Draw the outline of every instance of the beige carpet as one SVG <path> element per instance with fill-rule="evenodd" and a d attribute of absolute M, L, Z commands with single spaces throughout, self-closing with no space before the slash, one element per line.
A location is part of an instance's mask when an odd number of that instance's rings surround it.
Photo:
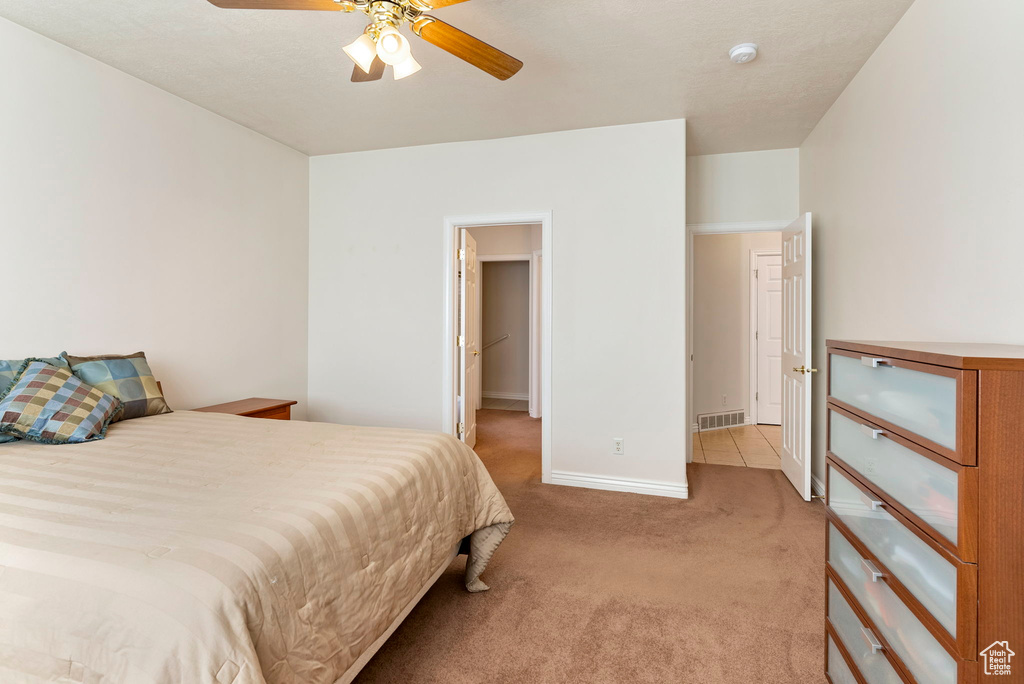
<path fill-rule="evenodd" d="M 540 422 L 521 412 L 481 411 L 477 449 L 518 520 L 482 577 L 492 588 L 483 594 L 467 594 L 461 580 L 466 558 L 457 559 L 355 681 L 359 683 L 451 683 L 661 682 L 686 683 L 823 682 L 824 516 L 821 503 L 804 503 L 779 471 L 696 464 L 689 468 L 690 501 L 540 484 Z"/>

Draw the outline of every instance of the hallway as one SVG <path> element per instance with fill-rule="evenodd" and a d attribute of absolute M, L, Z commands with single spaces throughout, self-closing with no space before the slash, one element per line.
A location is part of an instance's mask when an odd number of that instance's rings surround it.
<path fill-rule="evenodd" d="M 745 425 L 731 428 L 702 432 L 693 434 L 693 462 L 781 470 L 781 427 L 776 425 Z"/>

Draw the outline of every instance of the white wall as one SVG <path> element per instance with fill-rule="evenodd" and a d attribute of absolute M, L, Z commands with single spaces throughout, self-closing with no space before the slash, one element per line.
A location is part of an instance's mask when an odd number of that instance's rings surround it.
<path fill-rule="evenodd" d="M 507 334 L 509 337 L 483 350 L 482 361 L 482 391 L 484 397 L 495 395 L 517 395 L 521 399 L 528 399 L 530 386 L 530 261 L 490 261 L 481 263 L 482 327 L 481 345 L 497 340 Z"/>
<path fill-rule="evenodd" d="M 755 222 L 779 220 L 791 221 L 797 217 L 799 209 L 799 149 L 781 149 L 776 150 L 695 156 L 687 158 L 687 222 L 692 224 L 734 222 Z"/>
<path fill-rule="evenodd" d="M 502 225 L 476 226 L 468 229 L 470 233 L 477 242 L 477 253 L 481 256 L 504 255 L 528 255 L 542 247 L 541 242 L 542 228 L 540 224 L 518 224 L 514 225 Z"/>
<path fill-rule="evenodd" d="M 185 408 L 255 395 L 306 400 L 308 161 L 303 155 L 6 20 L 0 19 L 0 252 L 5 313 L 0 324 L 0 358 L 36 355 L 146 352 L 173 408 Z"/>
<path fill-rule="evenodd" d="M 815 364 L 824 369 L 826 338 L 1024 343 L 1020 265 L 1024 247 L 1024 135 L 1022 131 L 1024 52 L 1016 48 L 1024 22 L 1024 4 L 1017 0 L 932 0 L 914 3 L 801 147 L 801 205 L 815 214 Z M 815 384 L 815 474 L 823 475 L 825 447 L 825 382 Z"/>
<path fill-rule="evenodd" d="M 553 248 L 545 257 L 553 269 L 552 404 L 545 409 L 552 432 L 552 466 L 557 471 L 685 484 L 686 427 L 685 382 L 685 121 L 680 120 L 492 140 L 317 157 L 311 158 L 310 253 L 310 399 L 313 419 L 364 424 L 444 429 L 442 383 L 445 286 L 444 216 L 552 210 Z M 400 201 L 369 202 L 397 176 L 416 179 L 445 178 Z M 612 456 L 612 437 L 624 437 L 626 456 Z"/>
<path fill-rule="evenodd" d="M 717 235 L 695 235 L 693 244 L 694 280 L 694 305 L 693 332 L 694 374 L 693 419 L 702 414 L 743 409 L 749 419 L 750 411 L 750 379 L 749 375 L 750 331 L 750 254 L 752 250 L 781 251 L 781 232 L 764 232 Z M 724 394 L 726 403 L 721 402 Z"/>

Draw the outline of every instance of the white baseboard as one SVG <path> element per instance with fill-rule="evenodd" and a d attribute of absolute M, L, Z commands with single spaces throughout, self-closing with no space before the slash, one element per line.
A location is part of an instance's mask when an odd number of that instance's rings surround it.
<path fill-rule="evenodd" d="M 824 496 L 825 494 L 825 486 L 821 479 L 812 473 L 811 477 L 812 491 L 813 495 Z"/>
<path fill-rule="evenodd" d="M 688 499 L 688 486 L 664 482 L 635 479 L 612 478 L 561 471 L 552 471 L 550 483 L 556 485 L 571 486 L 612 491 L 626 492 L 682 499 Z"/>
<path fill-rule="evenodd" d="M 481 394 L 483 398 L 503 399 L 512 400 L 529 400 L 529 394 L 510 393 L 498 392 L 488 392 L 486 391 Z"/>

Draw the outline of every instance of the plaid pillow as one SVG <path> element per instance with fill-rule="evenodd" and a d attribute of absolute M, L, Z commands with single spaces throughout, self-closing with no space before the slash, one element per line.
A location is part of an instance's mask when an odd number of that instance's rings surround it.
<path fill-rule="evenodd" d="M 16 360 L 0 360 L 0 396 L 2 396 L 10 386 L 24 361 L 24 359 Z M 61 357 L 55 357 L 51 358 L 43 358 L 42 360 L 52 365 L 59 367 L 67 367 L 66 361 Z M 0 434 L 0 444 L 7 442 L 11 442 L 18 441 L 15 436 L 6 434 Z"/>
<path fill-rule="evenodd" d="M 84 383 L 70 373 L 70 369 L 57 367 L 38 359 L 26 359 L 5 395 L 0 396 L 0 433 L 7 433 L 29 440 L 51 444 L 80 443 L 103 438 L 111 419 L 124 408 L 118 399 Z"/>
<path fill-rule="evenodd" d="M 114 355 L 80 357 L 63 354 L 76 377 L 98 389 L 119 399 L 125 404 L 125 409 L 114 421 L 162 414 L 171 412 L 158 386 L 143 352 L 139 352 L 128 356 Z"/>

